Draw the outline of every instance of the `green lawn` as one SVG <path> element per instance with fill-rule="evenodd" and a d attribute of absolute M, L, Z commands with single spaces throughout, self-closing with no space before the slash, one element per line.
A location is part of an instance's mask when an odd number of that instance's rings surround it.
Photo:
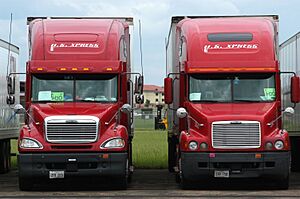
<path fill-rule="evenodd" d="M 166 131 L 157 131 L 149 129 L 147 130 L 143 130 L 137 129 L 135 133 L 133 141 L 133 163 L 136 169 L 137 168 L 154 168 L 156 169 L 167 168 L 167 158 L 168 160 L 167 151 L 167 136 Z"/>
<path fill-rule="evenodd" d="M 154 118 L 152 119 L 141 119 L 141 117 L 135 117 L 134 123 L 135 129 L 142 130 L 150 130 L 154 129 Z"/>
<path fill-rule="evenodd" d="M 136 168 L 153 168 L 158 169 L 163 168 L 167 168 L 167 138 L 166 131 L 156 131 L 149 128 L 144 128 L 142 129 L 136 129 L 133 141 L 133 163 Z M 17 140 L 11 140 L 12 153 L 17 153 Z M 15 155 L 12 158 L 12 168 L 15 169 L 17 168 L 17 161 Z"/>
<path fill-rule="evenodd" d="M 18 153 L 17 142 L 17 140 L 11 140 L 11 153 Z M 17 158 L 16 156 L 12 156 L 11 159 L 11 163 L 12 169 L 16 169 L 17 167 Z"/>

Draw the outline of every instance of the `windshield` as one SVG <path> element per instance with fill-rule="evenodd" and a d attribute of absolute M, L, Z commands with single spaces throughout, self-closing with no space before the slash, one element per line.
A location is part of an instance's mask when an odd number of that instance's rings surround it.
<path fill-rule="evenodd" d="M 110 75 L 88 74 L 39 74 L 32 77 L 32 95 L 31 101 L 36 102 L 72 102 L 76 101 L 93 102 L 116 102 L 118 93 L 118 80 L 117 75 Z"/>
<path fill-rule="evenodd" d="M 189 100 L 195 102 L 233 102 L 244 101 L 255 102 L 274 101 L 276 97 L 275 88 L 275 79 L 274 74 L 253 74 L 241 73 L 239 74 L 203 74 L 191 75 L 189 79 Z"/>

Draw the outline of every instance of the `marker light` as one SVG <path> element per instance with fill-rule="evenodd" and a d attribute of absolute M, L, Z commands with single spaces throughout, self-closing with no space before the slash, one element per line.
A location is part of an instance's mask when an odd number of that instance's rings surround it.
<path fill-rule="evenodd" d="M 77 68 L 72 68 L 72 71 L 77 71 L 79 69 Z"/>
<path fill-rule="evenodd" d="M 203 142 L 200 144 L 200 149 L 207 149 L 208 147 L 207 143 Z"/>
<path fill-rule="evenodd" d="M 273 148 L 273 144 L 271 142 L 267 142 L 265 145 L 265 149 L 267 150 L 271 150 Z"/>
<path fill-rule="evenodd" d="M 43 71 L 43 68 L 40 67 L 36 69 L 39 71 Z"/>
<path fill-rule="evenodd" d="M 66 71 L 68 69 L 64 68 L 61 68 L 58 70 L 62 71 Z"/>
<path fill-rule="evenodd" d="M 110 71 L 114 70 L 110 67 L 105 69 L 107 70 L 105 71 Z"/>
<path fill-rule="evenodd" d="M 89 71 L 91 69 L 87 68 L 83 68 L 83 71 Z"/>

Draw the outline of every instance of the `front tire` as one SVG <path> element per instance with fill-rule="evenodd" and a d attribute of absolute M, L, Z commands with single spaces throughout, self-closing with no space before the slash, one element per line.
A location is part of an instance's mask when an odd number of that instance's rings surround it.
<path fill-rule="evenodd" d="M 9 140 L 4 140 L 0 141 L 0 173 L 7 173 L 10 169 L 11 165 L 10 146 L 10 140 L 8 139 Z"/>
<path fill-rule="evenodd" d="M 174 173 L 172 172 L 176 172 L 175 171 L 174 167 L 176 167 L 177 156 L 176 147 L 176 139 L 173 135 L 172 137 L 168 137 L 168 168 L 169 172 Z"/>
<path fill-rule="evenodd" d="M 22 191 L 31 191 L 33 188 L 33 183 L 32 179 L 21 177 L 19 175 L 19 189 Z"/>
<path fill-rule="evenodd" d="M 127 158 L 126 163 L 125 170 L 123 175 L 119 178 L 116 179 L 116 183 L 113 184 L 117 185 L 115 187 L 116 189 L 125 190 L 127 189 L 130 176 L 129 164 L 129 160 Z"/>
<path fill-rule="evenodd" d="M 287 177 L 279 179 L 276 181 L 276 185 L 274 187 L 275 189 L 286 190 L 289 188 L 289 174 Z"/>

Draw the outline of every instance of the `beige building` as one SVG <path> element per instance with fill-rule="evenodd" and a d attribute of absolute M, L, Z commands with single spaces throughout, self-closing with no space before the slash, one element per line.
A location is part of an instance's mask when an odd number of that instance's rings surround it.
<path fill-rule="evenodd" d="M 153 85 L 144 85 L 144 99 L 145 97 L 144 106 L 150 105 L 148 106 L 151 107 L 156 107 L 157 104 L 161 104 L 164 105 L 164 88 L 159 86 Z"/>

